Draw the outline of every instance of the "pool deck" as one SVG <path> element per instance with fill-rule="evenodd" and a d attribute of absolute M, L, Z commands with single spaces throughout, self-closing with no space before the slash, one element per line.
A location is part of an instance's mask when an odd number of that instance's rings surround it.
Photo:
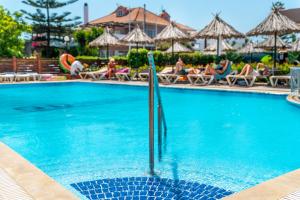
<path fill-rule="evenodd" d="M 23 158 L 18 154 L 3 143 L 0 143 L 0 150 L 1 154 L 0 159 L 0 199 L 9 200 L 15 199 L 30 200 L 76 200 L 79 199 L 69 191 L 55 181 L 33 165 Z"/>
<path fill-rule="evenodd" d="M 289 195 L 293 193 L 298 192 L 300 191 L 300 170 L 296 170 L 286 174 L 270 180 L 257 185 L 253 187 L 232 195 L 224 198 L 224 200 L 243 200 L 241 199 L 250 200 L 278 200 L 283 199 Z"/>

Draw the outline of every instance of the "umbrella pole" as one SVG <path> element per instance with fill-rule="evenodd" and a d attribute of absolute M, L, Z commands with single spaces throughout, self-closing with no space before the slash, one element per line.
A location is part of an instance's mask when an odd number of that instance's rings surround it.
<path fill-rule="evenodd" d="M 171 39 L 172 51 L 172 63 L 173 63 L 174 59 L 174 43 L 173 39 Z M 174 67 L 173 64 L 172 65 L 172 71 L 174 71 Z"/>
<path fill-rule="evenodd" d="M 274 76 L 274 69 L 276 68 L 277 60 L 277 32 L 275 32 L 275 37 L 274 41 L 275 39 L 274 44 L 274 63 L 272 73 Z"/>
<path fill-rule="evenodd" d="M 109 45 L 107 45 L 106 48 L 106 56 L 108 60 L 109 58 Z"/>
<path fill-rule="evenodd" d="M 138 41 L 136 44 L 137 53 L 136 56 L 137 54 L 136 59 L 136 72 L 135 76 L 137 79 L 138 81 L 138 66 L 139 54 L 138 50 L 139 46 L 138 45 Z"/>
<path fill-rule="evenodd" d="M 220 35 L 217 40 L 217 57 L 219 58 L 221 54 L 222 48 L 221 50 L 221 45 L 222 39 Z"/>

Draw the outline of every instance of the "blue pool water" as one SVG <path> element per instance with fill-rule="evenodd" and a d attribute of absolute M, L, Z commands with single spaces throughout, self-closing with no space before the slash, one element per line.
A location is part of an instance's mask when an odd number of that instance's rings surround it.
<path fill-rule="evenodd" d="M 48 84 L 0 86 L 0 140 L 12 148 L 67 188 L 71 188 L 70 184 L 99 179 L 130 177 L 145 177 L 148 169 L 148 126 L 147 87 L 122 86 L 87 83 L 63 83 L 61 84 Z M 177 179 L 205 184 L 236 192 L 300 167 L 300 159 L 296 158 L 300 151 L 300 125 L 299 121 L 300 109 L 287 103 L 284 96 L 188 90 L 178 89 L 162 89 L 162 95 L 168 126 L 168 132 L 167 139 L 164 143 L 162 162 L 155 162 L 157 174 L 163 178 Z"/>

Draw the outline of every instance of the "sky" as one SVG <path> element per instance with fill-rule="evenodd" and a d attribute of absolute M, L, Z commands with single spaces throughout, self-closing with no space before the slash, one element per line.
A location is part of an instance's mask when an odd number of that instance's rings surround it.
<path fill-rule="evenodd" d="M 90 20 L 95 19 L 110 13 L 116 9 L 117 5 L 121 5 L 129 7 L 141 7 L 146 3 L 147 9 L 155 13 L 160 13 L 163 8 L 171 15 L 172 20 L 192 27 L 197 30 L 201 29 L 211 21 L 213 17 L 213 14 L 220 13 L 221 18 L 222 18 L 238 30 L 242 32 L 246 32 L 253 28 L 257 25 L 269 14 L 272 4 L 276 0 L 80 0 L 77 2 L 62 9 L 64 10 L 71 11 L 73 15 L 83 17 L 83 5 L 86 1 L 89 5 Z M 22 9 L 30 10 L 31 8 L 21 3 L 21 0 L 0 0 L 0 5 L 12 12 Z M 300 8 L 300 0 L 282 0 L 286 8 Z"/>

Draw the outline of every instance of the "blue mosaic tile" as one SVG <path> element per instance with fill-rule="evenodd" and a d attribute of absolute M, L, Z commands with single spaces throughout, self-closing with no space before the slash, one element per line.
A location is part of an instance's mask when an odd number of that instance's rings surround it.
<path fill-rule="evenodd" d="M 105 179 L 71 184 L 72 187 L 91 200 L 211 200 L 220 199 L 233 193 L 233 192 L 220 188 L 209 185 L 201 184 L 194 182 L 189 182 L 181 180 L 173 180 L 164 178 L 154 177 L 125 177 L 127 178 Z"/>

